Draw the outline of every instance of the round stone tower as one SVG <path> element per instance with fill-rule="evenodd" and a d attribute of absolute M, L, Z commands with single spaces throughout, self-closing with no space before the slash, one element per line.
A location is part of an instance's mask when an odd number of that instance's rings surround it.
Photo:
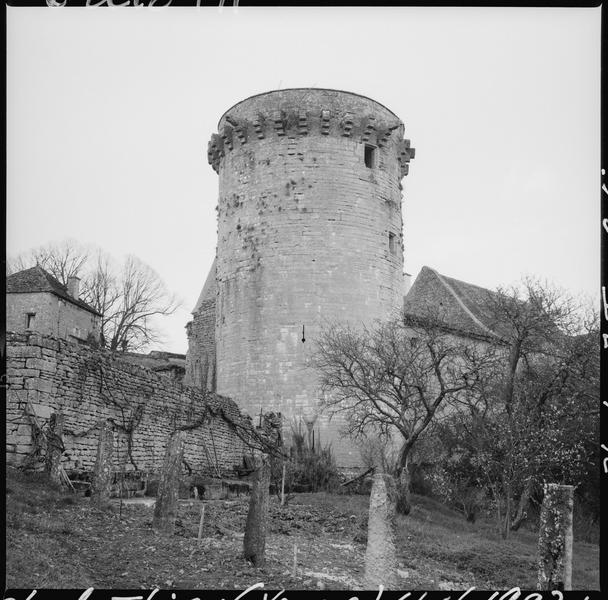
<path fill-rule="evenodd" d="M 340 420 L 320 413 L 318 378 L 309 363 L 320 328 L 337 321 L 349 321 L 356 325 L 390 317 L 402 307 L 404 293 L 401 182 L 415 153 L 404 136 L 404 124 L 386 107 L 366 97 L 344 91 L 302 88 L 273 91 L 251 97 L 230 108 L 221 118 L 208 146 L 208 161 L 219 175 L 216 317 L 217 392 L 231 397 L 252 416 L 271 410 L 283 413 L 286 432 L 301 418 L 303 432 L 315 430 L 316 444 L 331 442 L 339 467 L 351 467 L 360 464 L 360 455 L 350 442 L 339 439 Z"/>

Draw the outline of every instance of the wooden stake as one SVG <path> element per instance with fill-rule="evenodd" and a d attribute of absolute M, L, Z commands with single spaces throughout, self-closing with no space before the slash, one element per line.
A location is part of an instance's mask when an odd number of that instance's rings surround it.
<path fill-rule="evenodd" d="M 199 545 L 201 543 L 203 527 L 205 510 L 205 504 L 203 503 L 202 502 L 201 511 L 198 534 L 198 541 Z"/>
<path fill-rule="evenodd" d="M 282 472 L 281 493 L 281 500 L 280 505 L 284 507 L 285 499 L 285 486 L 286 466 L 284 461 L 283 463 Z"/>
<path fill-rule="evenodd" d="M 297 544 L 294 543 L 293 565 L 293 570 L 292 574 L 294 578 L 297 577 Z"/>

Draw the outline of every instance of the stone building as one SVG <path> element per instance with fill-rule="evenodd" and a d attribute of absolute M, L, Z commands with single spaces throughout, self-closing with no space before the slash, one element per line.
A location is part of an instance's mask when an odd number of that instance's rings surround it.
<path fill-rule="evenodd" d="M 500 333 L 501 326 L 492 315 L 488 314 L 488 301 L 493 292 L 485 288 L 446 276 L 427 266 L 423 266 L 406 296 L 404 303 L 404 311 L 406 315 L 423 318 L 429 314 L 429 309 L 442 319 L 452 332 L 461 336 L 478 339 L 481 341 L 493 339 Z"/>
<path fill-rule="evenodd" d="M 185 380 L 212 388 L 233 399 L 251 415 L 270 410 L 282 412 L 288 437 L 290 424 L 301 419 L 314 427 L 322 444 L 331 442 L 339 467 L 359 466 L 360 454 L 352 444 L 339 438 L 340 422 L 319 412 L 320 394 L 317 377 L 309 362 L 317 333 L 328 323 L 347 320 L 357 325 L 388 317 L 402 309 L 404 293 L 403 254 L 402 180 L 414 155 L 400 118 L 382 104 L 358 94 L 334 90 L 301 88 L 274 91 L 250 97 L 232 107 L 222 116 L 208 146 L 208 161 L 219 176 L 217 254 L 188 329 L 189 346 Z"/>
<path fill-rule="evenodd" d="M 186 356 L 186 371 L 184 379 L 185 384 L 200 388 L 206 391 L 215 391 L 216 364 L 215 359 L 215 339 L 216 297 L 217 289 L 215 277 L 216 271 L 216 261 L 214 260 L 196 305 L 192 312 L 193 320 L 186 325 L 188 341 L 188 352 Z"/>
<path fill-rule="evenodd" d="M 62 339 L 90 340 L 99 341 L 101 314 L 79 298 L 79 277 L 71 277 L 66 287 L 39 265 L 8 276 L 6 280 L 6 329 L 15 332 L 35 331 Z"/>

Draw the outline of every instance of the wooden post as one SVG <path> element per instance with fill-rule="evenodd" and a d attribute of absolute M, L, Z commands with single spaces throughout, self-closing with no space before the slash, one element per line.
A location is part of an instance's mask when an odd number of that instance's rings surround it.
<path fill-rule="evenodd" d="M 185 443 L 185 431 L 177 430 L 169 435 L 156 499 L 152 524 L 153 528 L 168 533 L 173 533 L 178 507 L 179 479 Z"/>
<path fill-rule="evenodd" d="M 569 485 L 544 484 L 544 497 L 541 510 L 538 546 L 538 590 L 572 590 L 572 585 L 573 502 L 573 493 L 574 487 Z"/>
<path fill-rule="evenodd" d="M 201 512 L 199 524 L 198 537 L 198 543 L 200 544 L 202 537 L 203 525 L 204 521 L 205 509 L 205 504 L 201 502 Z"/>
<path fill-rule="evenodd" d="M 106 420 L 102 420 L 99 426 L 99 437 L 96 460 L 94 468 L 93 478 L 91 484 L 91 502 L 99 506 L 109 500 L 110 490 L 112 479 L 112 459 L 114 439 L 113 424 Z"/>
<path fill-rule="evenodd" d="M 283 461 L 282 471 L 281 490 L 281 498 L 280 505 L 284 507 L 285 499 L 285 484 L 286 468 L 285 461 Z"/>
<path fill-rule="evenodd" d="M 295 579 L 297 576 L 297 544 L 294 543 L 293 552 L 293 570 L 292 575 Z"/>
<path fill-rule="evenodd" d="M 59 485 L 62 481 L 61 474 L 61 458 L 64 448 L 62 439 L 64 423 L 64 416 L 57 412 L 50 415 L 49 428 L 49 432 L 47 436 L 47 447 L 45 469 L 47 474 L 52 482 Z"/>
<path fill-rule="evenodd" d="M 265 541 L 268 517 L 269 501 L 270 467 L 268 458 L 263 455 L 255 458 L 256 469 L 254 472 L 253 483 L 244 537 L 244 557 L 256 566 L 263 566 L 265 559 Z"/>
<path fill-rule="evenodd" d="M 396 557 L 394 523 L 397 492 L 393 478 L 385 473 L 377 472 L 373 477 L 373 481 L 370 499 L 368 525 L 368 535 L 365 559 L 364 589 L 378 589 L 381 584 L 387 590 L 396 589 Z"/>

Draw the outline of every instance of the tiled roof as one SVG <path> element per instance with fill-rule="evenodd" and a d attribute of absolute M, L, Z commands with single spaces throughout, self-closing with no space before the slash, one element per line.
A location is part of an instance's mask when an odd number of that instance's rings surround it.
<path fill-rule="evenodd" d="M 66 286 L 62 285 L 59 281 L 41 267 L 37 266 L 9 275 L 6 279 L 6 293 L 28 293 L 45 292 L 52 293 L 61 298 L 77 306 L 94 314 L 99 315 L 99 313 L 85 302 L 70 295 L 67 290 Z"/>
<path fill-rule="evenodd" d="M 499 328 L 488 313 L 486 308 L 488 301 L 495 293 L 487 289 L 449 277 L 442 275 L 432 268 L 424 266 L 421 270 L 404 300 L 404 310 L 407 315 L 423 318 L 429 316 L 429 311 L 439 311 L 448 326 L 461 331 L 486 337 L 500 334 Z"/>
<path fill-rule="evenodd" d="M 191 314 L 196 314 L 201 307 L 203 301 L 208 300 L 215 299 L 217 289 L 216 278 L 216 259 L 214 259 L 203 287 L 196 304 Z"/>

